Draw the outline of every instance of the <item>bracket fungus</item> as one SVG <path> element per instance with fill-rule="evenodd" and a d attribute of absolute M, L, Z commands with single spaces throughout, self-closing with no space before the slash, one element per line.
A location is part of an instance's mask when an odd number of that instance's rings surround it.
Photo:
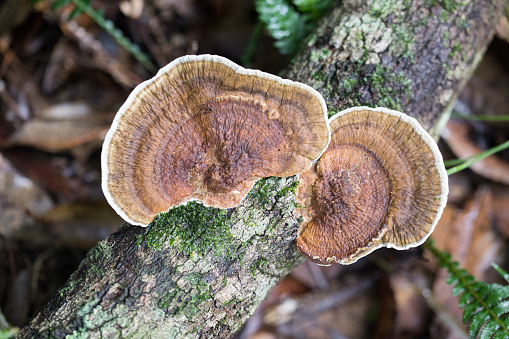
<path fill-rule="evenodd" d="M 208 206 L 226 208 L 234 207 L 242 201 L 257 179 L 270 176 L 291 176 L 307 170 L 328 145 L 330 138 L 325 102 L 320 94 L 309 86 L 256 70 L 246 69 L 222 57 L 209 55 L 179 57 L 160 70 L 155 77 L 137 86 L 119 110 L 105 139 L 102 152 L 102 187 L 107 200 L 120 216 L 132 224 L 147 226 L 158 213 L 192 200 L 199 200 Z"/>
<path fill-rule="evenodd" d="M 297 192 L 297 201 L 301 207 L 296 211 L 304 217 L 295 242 L 300 253 L 309 260 L 325 266 L 334 263 L 350 264 L 383 246 L 398 249 L 406 249 L 422 244 L 432 232 L 440 217 L 445 206 L 448 192 L 448 179 L 441 154 L 435 142 L 416 120 L 403 113 L 382 108 L 355 107 L 338 113 L 330 119 L 331 141 L 328 148 L 317 163 L 310 170 L 299 175 L 300 182 Z"/>

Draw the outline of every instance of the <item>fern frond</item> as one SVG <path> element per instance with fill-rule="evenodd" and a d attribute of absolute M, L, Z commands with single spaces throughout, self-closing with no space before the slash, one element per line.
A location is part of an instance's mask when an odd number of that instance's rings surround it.
<path fill-rule="evenodd" d="M 293 0 L 293 4 L 288 0 L 256 0 L 256 9 L 259 15 L 259 19 L 263 22 L 270 35 L 276 40 L 275 45 L 282 54 L 291 54 L 295 53 L 303 39 L 313 28 L 316 24 L 317 20 L 322 17 L 325 11 L 331 3 L 331 0 Z"/>
<path fill-rule="evenodd" d="M 256 9 L 259 15 L 259 19 L 263 22 L 270 34 L 276 41 L 275 45 L 282 54 L 292 54 L 297 47 L 299 42 L 304 36 L 304 23 L 299 12 L 298 12 L 284 0 L 258 0 L 256 3 Z"/>
<path fill-rule="evenodd" d="M 452 261 L 450 254 L 443 252 L 436 248 L 432 241 L 427 241 L 426 246 L 439 261 L 441 266 L 448 270 L 449 276 L 446 282 L 453 286 L 453 296 L 460 296 L 459 307 L 463 309 L 463 323 L 469 323 L 469 332 L 470 338 L 509 338 L 509 285 L 504 286 L 499 284 L 489 284 L 478 281 L 464 269 L 460 269 L 457 262 Z M 509 274 L 497 265 L 493 263 L 493 267 L 509 282 Z"/>
<path fill-rule="evenodd" d="M 313 19 L 319 19 L 323 14 L 330 4 L 332 0 L 293 0 L 293 3 L 301 13 L 310 13 Z"/>

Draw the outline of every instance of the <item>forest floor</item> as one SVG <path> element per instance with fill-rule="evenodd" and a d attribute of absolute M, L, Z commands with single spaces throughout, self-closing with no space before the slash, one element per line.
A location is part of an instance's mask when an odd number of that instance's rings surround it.
<path fill-rule="evenodd" d="M 68 21 L 71 4 L 54 10 L 47 1 L 5 0 L 0 9 L 0 339 L 7 325 L 19 327 L 54 295 L 95 243 L 116 230 L 122 221 L 106 202 L 100 187 L 100 150 L 104 136 L 117 110 L 134 87 L 154 74 L 136 60 L 85 13 Z M 457 298 L 452 297 L 452 287 L 446 284 L 447 274 L 425 249 L 418 248 L 402 252 L 383 248 L 352 265 L 321 267 L 305 261 L 278 284 L 236 337 L 242 338 L 468 338 Z M 118 1 L 96 0 L 91 3 L 147 53 L 158 68 L 184 54 L 218 54 L 250 67 L 278 74 L 291 59 L 279 54 L 266 32 L 262 32 L 251 55 L 245 55 L 257 24 L 257 17 L 253 0 L 190 0 Z M 480 281 L 505 283 L 490 263 L 494 262 L 505 268 L 509 267 L 509 151 L 504 151 L 477 163 L 472 168 L 450 176 L 450 194 L 444 213 L 432 236 L 438 248 L 452 254 L 453 259 Z M 455 106 L 455 113 L 496 116 L 509 114 L 509 26 L 506 18 L 501 18 L 496 36 L 472 78 L 466 85 Z M 439 145 L 445 159 L 464 158 L 504 142 L 509 138 L 509 123 L 478 121 L 452 118 L 443 132 Z"/>

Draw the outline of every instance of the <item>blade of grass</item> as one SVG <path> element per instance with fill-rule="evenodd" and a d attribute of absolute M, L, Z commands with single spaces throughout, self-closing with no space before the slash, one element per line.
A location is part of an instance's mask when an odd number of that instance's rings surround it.
<path fill-rule="evenodd" d="M 93 9 L 86 3 L 82 0 L 71 0 L 79 9 L 88 15 L 102 28 L 109 34 L 123 47 L 140 62 L 151 72 L 156 72 L 156 67 L 150 60 L 148 56 L 142 52 L 138 46 L 132 42 L 126 37 L 123 34 L 119 29 L 115 28 L 114 24 L 109 20 L 105 19 L 103 15 L 97 11 Z"/>
<path fill-rule="evenodd" d="M 263 22 L 260 20 L 258 20 L 252 32 L 247 46 L 244 53 L 241 58 L 241 62 L 242 66 L 247 67 L 247 68 L 252 67 L 252 63 L 258 41 L 260 37 L 263 27 Z"/>
<path fill-rule="evenodd" d="M 482 115 L 466 115 L 453 112 L 451 115 L 451 117 L 468 120 L 484 121 L 493 122 L 509 122 L 509 115 L 498 115 L 494 116 Z"/>
<path fill-rule="evenodd" d="M 475 156 L 476 155 L 469 157 L 465 158 L 461 158 L 448 160 L 444 161 L 445 168 L 446 167 L 450 167 L 459 165 L 463 163 L 469 159 Z"/>
<path fill-rule="evenodd" d="M 464 161 L 462 163 L 456 166 L 452 167 L 447 170 L 447 174 L 450 175 L 454 174 L 469 167 L 476 162 L 481 160 L 491 155 L 506 149 L 509 148 L 509 140 L 499 145 L 479 153 L 475 155 L 465 159 L 457 159 Z"/>

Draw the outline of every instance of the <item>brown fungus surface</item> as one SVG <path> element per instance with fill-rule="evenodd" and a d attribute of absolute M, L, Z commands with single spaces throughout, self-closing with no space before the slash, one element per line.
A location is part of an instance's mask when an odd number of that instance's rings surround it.
<path fill-rule="evenodd" d="M 308 171 L 299 175 L 300 183 L 297 193 L 297 201 L 302 207 L 297 210 L 304 218 L 296 243 L 301 254 L 309 260 L 324 265 L 335 263 L 351 264 L 381 246 L 403 249 L 421 245 L 432 232 L 445 206 L 448 191 L 447 176 L 441 155 L 435 142 L 419 124 L 416 120 L 402 113 L 381 108 L 356 107 L 339 113 L 329 120 L 332 133 L 330 145 L 317 164 Z"/>
<path fill-rule="evenodd" d="M 244 198 L 257 179 L 270 176 L 291 176 L 307 170 L 313 161 L 320 156 L 330 140 L 325 103 L 320 94 L 308 86 L 255 70 L 245 69 L 222 57 L 208 55 L 181 57 L 160 70 L 156 76 L 136 87 L 117 114 L 104 142 L 102 156 L 103 190 L 110 204 L 127 222 L 144 226 L 149 224 L 158 213 L 193 199 L 202 201 L 207 206 L 226 208 L 237 206 Z"/>

